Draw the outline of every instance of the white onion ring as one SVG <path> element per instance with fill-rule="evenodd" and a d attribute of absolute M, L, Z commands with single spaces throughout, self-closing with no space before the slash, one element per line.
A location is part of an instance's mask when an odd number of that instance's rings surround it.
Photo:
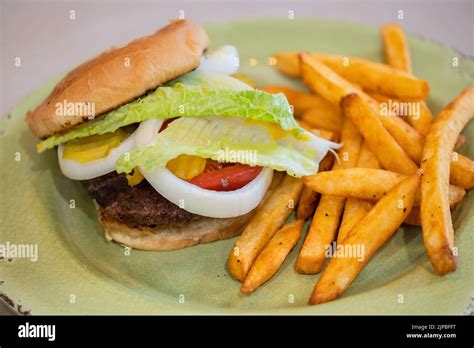
<path fill-rule="evenodd" d="M 124 153 L 132 150 L 135 145 L 135 138 L 138 128 L 126 139 L 120 143 L 118 147 L 111 149 L 107 157 L 89 162 L 83 163 L 75 160 L 63 158 L 64 144 L 60 144 L 58 147 L 58 159 L 62 173 L 67 177 L 74 180 L 86 180 L 98 177 L 109 173 L 115 171 L 115 164 L 119 157 Z"/>
<path fill-rule="evenodd" d="M 245 214 L 257 207 L 264 197 L 272 180 L 273 172 L 272 168 L 263 168 L 259 175 L 253 180 L 243 187 L 233 191 L 216 191 L 204 189 L 181 179 L 177 177 L 165 167 L 161 167 L 148 174 L 140 168 L 140 170 L 146 179 L 159 193 L 171 202 L 183 209 L 194 214 L 216 218 L 226 218 L 238 216 Z"/>
<path fill-rule="evenodd" d="M 237 72 L 239 68 L 239 56 L 236 47 L 231 45 L 224 45 L 213 50 L 205 54 L 201 59 L 200 65 L 197 70 L 206 71 L 211 71 L 222 74 L 227 75 L 231 75 Z"/>
<path fill-rule="evenodd" d="M 181 179 L 177 177 L 165 167 L 156 168 L 153 172 L 146 172 L 139 167 L 139 169 L 147 181 L 164 197 L 181 208 L 189 212 L 203 216 L 218 218 L 226 218 L 238 216 L 248 213 L 259 205 L 266 193 L 273 177 L 273 170 L 270 168 L 264 168 L 256 178 L 240 189 L 232 191 L 216 191 L 204 189 Z M 141 123 L 137 131 L 135 146 L 143 146 L 150 143 L 161 127 L 157 122 L 162 120 L 149 119 Z"/>

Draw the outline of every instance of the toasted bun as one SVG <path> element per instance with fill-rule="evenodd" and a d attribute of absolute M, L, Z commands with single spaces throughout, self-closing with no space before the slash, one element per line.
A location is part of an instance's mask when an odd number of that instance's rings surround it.
<path fill-rule="evenodd" d="M 27 121 L 34 134 L 42 139 L 59 132 L 64 131 L 87 120 L 88 115 L 56 115 L 56 103 L 91 103 L 95 108 L 95 115 L 98 116 L 119 106 L 129 102 L 146 93 L 147 91 L 189 72 L 199 66 L 201 56 L 209 42 L 208 36 L 201 26 L 188 20 L 177 20 L 152 35 L 138 39 L 121 48 L 113 48 L 74 69 L 63 78 L 56 86 L 50 95 L 34 111 L 27 114 Z"/>
<path fill-rule="evenodd" d="M 255 209 L 247 214 L 238 217 L 221 219 L 213 218 L 203 218 L 182 227 L 154 228 L 143 227 L 139 228 L 134 228 L 127 225 L 116 220 L 105 219 L 98 208 L 101 223 L 105 232 L 106 238 L 126 245 L 136 249 L 160 251 L 179 249 L 191 246 L 196 244 L 205 243 L 232 238 L 240 234 L 248 223 L 255 213 Z"/>

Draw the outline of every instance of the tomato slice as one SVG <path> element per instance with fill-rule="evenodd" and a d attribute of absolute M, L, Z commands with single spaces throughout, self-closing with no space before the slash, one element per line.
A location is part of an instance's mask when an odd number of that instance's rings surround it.
<path fill-rule="evenodd" d="M 263 167 L 245 165 L 243 164 L 234 164 L 236 165 L 227 166 L 221 169 L 216 170 L 200 174 L 189 181 L 191 183 L 204 189 L 219 191 L 233 191 L 241 188 L 256 178 L 261 171 Z"/>

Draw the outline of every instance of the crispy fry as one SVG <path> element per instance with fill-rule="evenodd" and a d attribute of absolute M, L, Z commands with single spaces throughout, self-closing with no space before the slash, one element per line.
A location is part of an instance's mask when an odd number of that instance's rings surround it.
<path fill-rule="evenodd" d="M 309 54 L 300 54 L 302 75 L 306 85 L 316 93 L 318 93 L 329 101 L 338 105 L 341 99 L 345 96 L 352 93 L 358 93 L 372 108 L 378 118 L 390 134 L 406 153 L 409 157 L 417 163 L 420 163 L 424 144 L 424 137 L 397 116 L 386 116 L 380 114 L 380 104 L 375 101 L 320 62 L 314 59 Z M 454 154 L 453 159 L 454 157 L 462 159 L 457 163 L 452 162 L 451 171 L 451 177 L 456 177 L 459 181 L 451 183 L 467 188 L 472 186 L 469 179 L 474 175 L 474 171 L 469 166 L 461 165 L 470 162 L 461 155 Z"/>
<path fill-rule="evenodd" d="M 362 88 L 404 100 L 422 100 L 426 99 L 429 93 L 429 85 L 427 81 L 418 79 L 412 75 L 404 71 L 390 67 L 384 64 L 373 62 L 360 58 L 326 54 L 311 52 L 305 54 L 318 60 L 342 76 L 349 81 L 361 86 Z M 282 73 L 293 76 L 298 76 L 302 73 L 301 66 L 297 66 L 297 58 L 298 52 L 281 52 L 278 55 L 280 61 L 277 67 Z"/>
<path fill-rule="evenodd" d="M 344 207 L 345 197 L 338 197 L 322 195 L 303 245 L 298 256 L 295 267 L 298 273 L 312 274 L 320 272 L 324 263 L 326 256 L 325 246 L 333 241 L 339 224 L 340 216 Z M 334 164 L 333 169 L 354 167 L 357 162 L 359 152 L 361 147 L 362 137 L 356 128 L 350 120 L 346 118 L 343 127 L 341 134 L 341 141 L 343 145 L 339 150 L 340 161 Z"/>
<path fill-rule="evenodd" d="M 362 91 L 341 77 L 335 72 L 318 60 L 313 58 L 310 54 L 306 53 L 299 54 L 301 66 L 301 72 L 303 80 L 306 86 L 315 93 L 323 97 L 334 105 L 338 107 L 341 99 L 348 94 L 361 92 Z"/>
<path fill-rule="evenodd" d="M 405 100 L 422 100 L 426 99 L 429 93 L 429 85 L 427 81 L 418 79 L 412 75 L 402 70 L 392 68 L 386 65 L 369 61 L 361 58 L 322 54 L 318 54 L 315 56 L 324 63 L 350 81 L 358 84 L 363 88 Z"/>
<path fill-rule="evenodd" d="M 304 187 L 297 207 L 296 214 L 297 219 L 307 220 L 313 215 L 317 205 L 319 197 L 318 193 L 306 187 Z M 328 153 L 319 164 L 319 168 L 318 172 L 330 170 L 333 164 L 334 160 L 334 156 L 332 153 Z M 327 135 L 318 134 L 329 140 L 336 141 L 337 139 L 336 135 L 333 133 L 331 134 L 325 134 Z"/>
<path fill-rule="evenodd" d="M 262 205 L 256 214 L 247 226 L 238 240 L 234 243 L 234 247 L 231 251 L 227 263 L 230 274 L 236 279 L 242 281 L 244 280 L 253 262 L 260 252 L 275 233 L 284 223 L 293 210 L 303 188 L 302 180 L 287 176 L 285 176 L 281 184 Z"/>
<path fill-rule="evenodd" d="M 277 63 L 276 68 L 284 75 L 296 77 L 300 76 L 300 66 L 298 61 L 297 52 L 279 52 L 273 55 L 277 58 Z"/>
<path fill-rule="evenodd" d="M 406 178 L 406 176 L 398 173 L 379 169 L 361 168 L 347 168 L 349 169 L 333 170 L 328 172 L 324 172 L 302 178 L 305 186 L 309 187 L 315 191 L 325 195 L 329 195 L 347 197 L 352 197 L 369 200 L 379 200 L 384 196 L 395 186 Z M 465 190 L 460 187 L 449 185 L 449 201 L 452 206 L 457 203 L 465 196 Z M 419 206 L 421 196 L 419 192 L 415 197 L 415 206 Z"/>
<path fill-rule="evenodd" d="M 318 136 L 329 140 L 336 141 L 337 135 L 335 132 L 332 132 L 324 129 L 312 128 L 311 131 L 314 134 Z"/>
<path fill-rule="evenodd" d="M 338 133 L 341 131 L 342 123 L 342 116 L 339 112 L 337 113 L 332 113 L 326 112 L 324 109 L 312 108 L 305 111 L 302 115 L 302 120 L 314 128 L 319 128 L 327 130 Z"/>
<path fill-rule="evenodd" d="M 464 127 L 474 116 L 474 86 L 465 90 L 452 102 L 445 107 L 433 122 L 427 137 L 423 153 L 422 166 L 425 172 L 421 187 L 422 194 L 421 209 L 421 216 L 424 244 L 431 262 L 437 274 L 442 275 L 456 270 L 457 260 L 457 254 L 454 248 L 454 234 L 450 211 L 448 185 L 449 181 L 451 156 L 457 138 Z"/>
<path fill-rule="evenodd" d="M 304 220 L 297 220 L 283 226 L 280 230 L 276 232 L 254 262 L 240 290 L 242 293 L 250 293 L 257 289 L 261 285 L 270 279 L 279 269 L 288 255 L 301 237 L 301 232 L 304 225 Z"/>
<path fill-rule="evenodd" d="M 450 183 L 468 189 L 474 187 L 474 161 L 464 156 L 460 155 L 456 153 L 453 153 L 453 157 L 451 162 L 450 171 Z"/>
<path fill-rule="evenodd" d="M 386 59 L 388 64 L 393 67 L 399 69 L 408 73 L 412 73 L 411 61 L 408 44 L 402 29 L 398 24 L 389 24 L 381 27 L 381 34 L 385 52 Z M 408 123 L 422 135 L 424 136 L 428 133 L 433 117 L 431 112 L 425 102 L 420 102 L 420 115 L 406 115 Z"/>
<path fill-rule="evenodd" d="M 370 107 L 363 100 L 358 94 L 350 94 L 342 99 L 341 106 L 346 117 L 349 117 L 356 125 L 364 137 L 370 148 L 375 154 L 383 167 L 389 170 L 405 174 L 411 174 L 417 171 L 418 167 L 409 157 L 383 126 L 379 119 L 374 114 Z"/>
<path fill-rule="evenodd" d="M 319 279 L 314 289 L 308 304 L 319 304 L 333 300 L 349 287 L 352 282 L 359 274 L 370 259 L 381 246 L 394 234 L 410 212 L 412 208 L 416 192 L 420 184 L 422 170 L 419 170 L 416 174 L 411 176 L 403 181 L 395 187 L 383 198 L 377 203 L 364 219 L 361 220 L 349 233 L 340 246 L 345 251 L 347 247 L 353 249 L 363 245 L 363 254 L 361 259 L 359 255 L 347 255 L 332 257 L 327 267 Z M 373 233 L 376 229 L 377 233 Z"/>
<path fill-rule="evenodd" d="M 421 226 L 421 222 L 420 209 L 419 207 L 413 207 L 410 213 L 405 219 L 404 222 L 405 224 L 417 226 Z"/>
<path fill-rule="evenodd" d="M 357 164 L 358 169 L 359 168 L 365 168 L 380 169 L 381 167 L 380 163 L 375 155 L 370 149 L 366 141 L 364 141 L 362 145 Z"/>
<path fill-rule="evenodd" d="M 293 105 L 294 111 L 295 116 L 300 117 L 302 116 L 304 112 L 310 109 L 315 109 L 320 110 L 322 114 L 328 114 L 328 117 L 334 118 L 336 117 L 341 118 L 341 115 L 339 109 L 320 96 L 299 91 L 290 88 L 279 86 L 270 85 L 261 89 L 269 93 L 275 94 L 276 93 L 284 93 L 290 104 Z"/>
<path fill-rule="evenodd" d="M 297 207 L 296 214 L 297 219 L 301 219 L 305 221 L 311 217 L 315 210 L 317 205 L 320 194 L 316 192 L 307 187 L 304 187 Z"/>
<path fill-rule="evenodd" d="M 406 38 L 402 29 L 399 24 L 392 24 L 384 25 L 381 29 L 381 34 L 384 47 L 385 54 L 386 60 L 389 65 L 393 67 L 407 72 L 411 72 L 411 61 L 410 54 Z"/>
<path fill-rule="evenodd" d="M 373 202 L 352 197 L 349 197 L 346 201 L 343 216 L 338 233 L 337 240 L 338 243 L 342 241 L 350 230 L 363 218 L 365 217 L 372 208 L 374 204 Z M 360 168 L 368 168 L 379 169 L 380 166 L 379 162 L 374 154 L 369 148 L 367 142 L 364 141 L 362 145 L 357 165 Z"/>

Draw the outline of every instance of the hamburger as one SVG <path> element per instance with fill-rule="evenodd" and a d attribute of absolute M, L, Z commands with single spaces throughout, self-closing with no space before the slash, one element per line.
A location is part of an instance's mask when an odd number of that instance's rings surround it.
<path fill-rule="evenodd" d="M 293 117 L 290 106 L 283 94 L 270 94 L 253 88 L 232 76 L 238 69 L 238 55 L 234 46 L 224 46 L 208 53 L 209 38 L 201 26 L 188 20 L 176 20 L 152 35 L 135 40 L 123 47 L 111 49 L 84 63 L 67 74 L 36 109 L 28 113 L 26 119 L 33 133 L 42 140 L 36 145 L 39 153 L 56 147 L 61 171 L 67 178 L 80 181 L 96 204 L 99 218 L 107 239 L 143 250 L 169 250 L 234 237 L 242 231 L 266 196 L 275 170 L 298 177 L 315 173 L 320 161 L 335 144 L 319 138 L 301 128 Z"/>

